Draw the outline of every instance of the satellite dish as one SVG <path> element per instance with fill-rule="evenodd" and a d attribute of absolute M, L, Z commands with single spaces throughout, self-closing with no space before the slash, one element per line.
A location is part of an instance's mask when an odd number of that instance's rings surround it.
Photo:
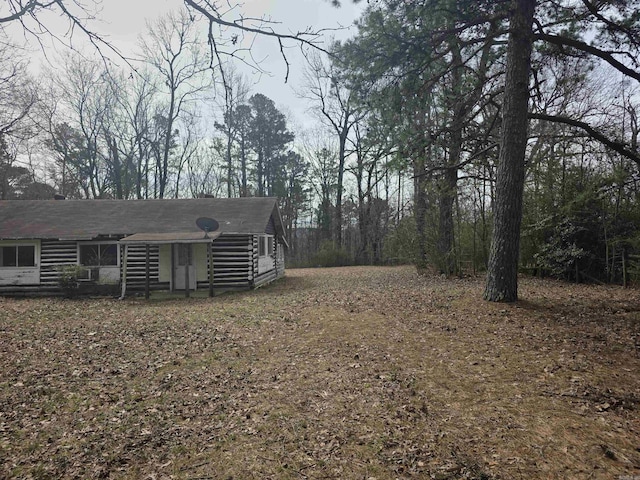
<path fill-rule="evenodd" d="M 208 233 L 216 231 L 219 227 L 218 221 L 214 219 L 206 217 L 199 217 L 196 221 L 196 225 L 205 232 L 205 238 L 208 238 Z"/>

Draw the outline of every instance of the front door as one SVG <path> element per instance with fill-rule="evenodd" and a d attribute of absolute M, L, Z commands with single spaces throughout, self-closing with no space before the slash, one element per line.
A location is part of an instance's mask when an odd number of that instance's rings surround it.
<path fill-rule="evenodd" d="M 193 259 L 193 250 L 191 244 L 174 244 L 174 288 L 176 290 L 186 290 L 186 283 L 187 269 L 188 271 L 188 278 L 189 290 L 196 290 L 196 271 Z"/>

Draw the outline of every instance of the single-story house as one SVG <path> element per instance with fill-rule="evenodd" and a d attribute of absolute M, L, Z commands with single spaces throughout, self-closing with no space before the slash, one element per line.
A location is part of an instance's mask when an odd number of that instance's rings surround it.
<path fill-rule="evenodd" d="M 122 291 L 122 295 L 133 290 L 183 290 L 188 295 L 190 290 L 207 288 L 212 295 L 214 290 L 252 289 L 284 275 L 284 250 L 286 242 L 277 200 L 273 198 L 201 198 L 193 199 L 114 200 L 20 200 L 0 201 L 0 293 L 55 292 L 61 289 L 60 275 L 66 265 L 78 266 L 78 285 L 82 287 L 106 285 Z"/>

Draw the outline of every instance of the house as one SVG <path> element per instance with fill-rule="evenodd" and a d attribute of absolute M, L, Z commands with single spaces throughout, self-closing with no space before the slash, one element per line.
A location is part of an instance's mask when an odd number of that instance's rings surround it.
<path fill-rule="evenodd" d="M 0 293 L 53 292 L 60 290 L 60 276 L 64 266 L 77 265 L 80 287 L 105 286 L 122 291 L 122 295 L 133 290 L 183 290 L 187 296 L 191 290 L 208 288 L 212 296 L 214 290 L 251 289 L 272 281 L 284 274 L 284 250 L 286 244 L 282 221 L 276 198 L 236 198 L 228 199 L 203 198 L 193 199 L 113 200 L 58 200 L 36 201 L 24 200 L 0 201 Z M 195 222 L 199 219 L 215 219 L 218 229 L 210 232 L 203 231 Z"/>

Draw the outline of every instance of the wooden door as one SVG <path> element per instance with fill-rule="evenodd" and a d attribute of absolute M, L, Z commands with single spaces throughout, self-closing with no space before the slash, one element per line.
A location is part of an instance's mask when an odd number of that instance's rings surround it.
<path fill-rule="evenodd" d="M 187 270 L 188 268 L 189 290 L 196 290 L 196 269 L 193 260 L 193 249 L 191 244 L 174 244 L 174 290 L 185 290 L 186 286 L 186 280 Z"/>

